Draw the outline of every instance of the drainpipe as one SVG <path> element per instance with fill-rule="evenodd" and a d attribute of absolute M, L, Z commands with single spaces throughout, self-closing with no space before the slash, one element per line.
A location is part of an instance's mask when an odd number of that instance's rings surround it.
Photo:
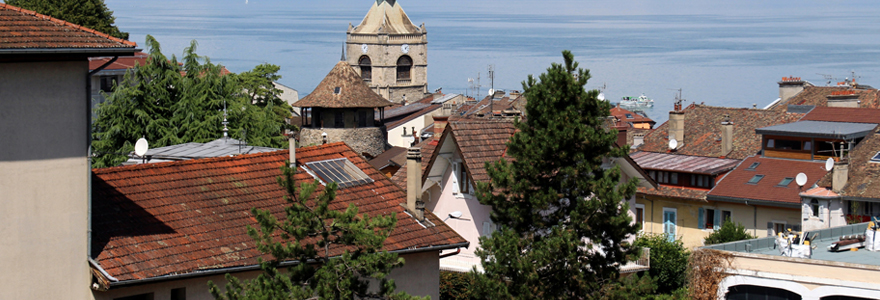
<path fill-rule="evenodd" d="M 87 200 L 88 204 L 87 213 L 87 236 L 87 254 L 89 258 L 91 258 L 92 234 L 92 187 L 91 164 L 91 140 L 92 142 L 91 129 L 92 123 L 91 116 L 92 112 L 91 103 L 91 77 L 96 73 L 101 71 L 117 60 L 119 56 L 114 56 L 111 60 L 92 71 L 88 72 L 86 79 L 86 98 L 87 110 L 86 114 L 87 126 L 87 138 L 86 136 L 87 144 Z"/>
<path fill-rule="evenodd" d="M 461 248 L 457 248 L 456 252 L 449 253 L 440 255 L 439 258 L 440 259 L 452 256 L 454 256 L 460 253 L 461 252 Z"/>

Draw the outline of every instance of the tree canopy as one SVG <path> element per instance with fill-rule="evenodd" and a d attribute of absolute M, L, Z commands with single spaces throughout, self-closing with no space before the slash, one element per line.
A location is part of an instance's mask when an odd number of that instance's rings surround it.
<path fill-rule="evenodd" d="M 251 209 L 259 225 L 259 230 L 247 225 L 247 232 L 254 239 L 259 250 L 273 258 L 267 262 L 260 259 L 260 267 L 264 272 L 254 279 L 242 281 L 228 274 L 225 292 L 209 281 L 210 290 L 216 299 L 232 300 L 247 299 L 317 299 L 355 299 L 420 299 L 401 292 L 395 293 L 394 281 L 386 277 L 392 269 L 403 265 L 404 261 L 396 254 L 382 250 L 385 241 L 395 227 L 397 220 L 396 214 L 370 217 L 366 214 L 359 215 L 357 207 L 352 203 L 343 211 L 332 210 L 329 205 L 336 197 L 337 184 L 331 181 L 320 194 L 315 194 L 319 186 L 318 182 L 301 184 L 297 191 L 293 177 L 296 171 L 285 164 L 282 168 L 283 176 L 277 180 L 287 190 L 285 216 L 279 220 L 268 211 Z M 309 262 L 295 264 L 287 268 L 287 272 L 280 272 L 281 263 L 286 261 Z M 379 290 L 369 290 L 369 278 L 380 282 Z M 341 247 L 346 249 L 342 255 L 331 256 L 331 248 Z"/>
<path fill-rule="evenodd" d="M 626 150 L 614 147 L 616 132 L 605 127 L 603 120 L 609 115 L 610 103 L 597 99 L 598 91 L 583 88 L 590 77 L 589 70 L 580 69 L 569 51 L 563 51 L 564 64 L 555 63 L 536 79 L 530 75 L 523 83 L 527 115 L 525 121 L 516 123 L 517 130 L 508 143 L 507 158 L 486 165 L 490 181 L 477 184 L 477 196 L 481 203 L 493 206 L 492 220 L 503 228 L 490 236 L 480 238 L 481 249 L 476 252 L 483 262 L 484 273 L 476 275 L 476 296 L 486 299 L 575 299 L 596 297 L 604 284 L 618 280 L 619 268 L 635 250 L 625 240 L 637 233 L 637 227 L 627 215 L 628 205 L 620 200 L 635 194 L 636 180 L 620 183 L 620 167 L 603 168 L 603 158 L 626 156 Z"/>
<path fill-rule="evenodd" d="M 734 223 L 728 219 L 726 219 L 718 230 L 716 230 L 703 240 L 706 245 L 723 243 L 756 238 L 750 234 L 741 223 Z"/>
<path fill-rule="evenodd" d="M 115 19 L 113 12 L 108 9 L 103 0 L 5 0 L 7 4 L 35 11 L 41 14 L 47 15 L 79 25 L 105 33 L 115 37 L 128 40 L 129 34 L 126 32 L 122 32 L 114 25 Z"/>
<path fill-rule="evenodd" d="M 277 96 L 281 92 L 275 89 L 272 80 L 279 79 L 277 66 L 266 64 L 257 66 L 254 70 L 240 74 L 222 74 L 223 66 L 211 63 L 209 58 L 196 55 L 196 41 L 185 49 L 182 62 L 178 62 L 176 55 L 168 58 L 160 51 L 160 44 L 149 34 L 145 41 L 150 53 L 146 65 L 139 65 L 127 72 L 123 81 L 115 86 L 105 102 L 98 106 L 96 119 L 93 125 L 93 151 L 96 155 L 92 165 L 96 167 L 115 166 L 128 159 L 124 154 L 133 151 L 134 142 L 144 136 L 153 148 L 190 142 L 208 142 L 222 137 L 224 108 L 227 115 L 230 136 L 256 146 L 286 148 L 288 143 L 283 134 L 285 129 L 293 129 L 284 121 L 291 116 L 291 107 Z"/>

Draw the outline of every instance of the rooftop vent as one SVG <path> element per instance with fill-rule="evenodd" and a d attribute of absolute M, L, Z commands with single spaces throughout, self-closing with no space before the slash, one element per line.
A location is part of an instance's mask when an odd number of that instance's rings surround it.
<path fill-rule="evenodd" d="M 346 158 L 335 159 L 311 162 L 305 163 L 306 167 L 313 172 L 313 176 L 325 183 L 330 182 L 336 182 L 340 188 L 346 188 L 356 186 L 373 182 L 373 180 Z"/>

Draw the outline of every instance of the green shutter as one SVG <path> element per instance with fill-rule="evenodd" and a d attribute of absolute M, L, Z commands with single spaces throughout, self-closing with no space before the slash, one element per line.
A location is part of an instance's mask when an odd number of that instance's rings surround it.
<path fill-rule="evenodd" d="M 714 228 L 712 228 L 716 230 L 720 229 L 721 225 L 721 210 L 717 209 L 715 209 L 714 212 Z"/>
<path fill-rule="evenodd" d="M 705 219 L 705 209 L 703 208 L 699 208 L 698 227 L 698 229 L 704 229 Z"/>

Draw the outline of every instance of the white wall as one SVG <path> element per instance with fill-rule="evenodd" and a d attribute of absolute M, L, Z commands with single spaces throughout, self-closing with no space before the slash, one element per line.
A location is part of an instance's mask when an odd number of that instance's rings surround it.
<path fill-rule="evenodd" d="M 427 123 L 432 123 L 433 119 L 429 116 L 438 111 L 439 109 L 427 114 L 415 118 L 403 124 L 392 129 L 388 130 L 388 143 L 393 146 L 407 148 L 411 146 L 409 143 L 409 139 L 412 135 L 413 126 L 417 132 L 424 129 Z M 403 137 L 404 127 L 407 135 Z"/>

